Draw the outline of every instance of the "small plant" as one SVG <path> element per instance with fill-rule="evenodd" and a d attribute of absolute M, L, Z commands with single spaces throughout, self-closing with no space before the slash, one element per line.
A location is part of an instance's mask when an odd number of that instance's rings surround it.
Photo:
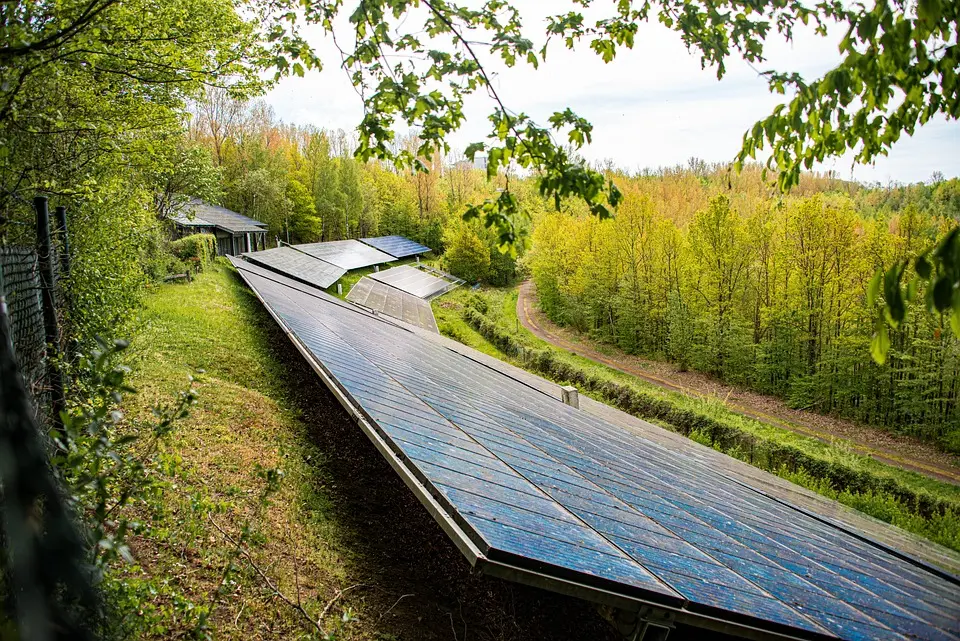
<path fill-rule="evenodd" d="M 95 349 L 79 358 L 75 374 L 79 384 L 73 399 L 63 417 L 63 432 L 55 437 L 53 463 L 61 472 L 74 501 L 86 516 L 92 531 L 94 561 L 101 567 L 120 557 L 132 561 L 125 542 L 126 534 L 137 527 L 124 517 L 123 508 L 135 500 L 150 493 L 156 483 L 149 470 L 161 444 L 170 436 L 177 421 L 186 417 L 197 397 L 191 376 L 189 388 L 178 393 L 173 402 L 153 408 L 153 422 L 127 422 L 118 408 L 123 394 L 136 392 L 124 381 L 130 369 L 114 363 L 118 354 L 128 347 L 128 341 L 118 340 L 110 343 L 97 336 Z"/>

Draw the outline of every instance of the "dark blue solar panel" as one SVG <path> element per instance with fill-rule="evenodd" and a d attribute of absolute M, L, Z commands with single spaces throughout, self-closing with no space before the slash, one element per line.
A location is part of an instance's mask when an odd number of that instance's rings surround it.
<path fill-rule="evenodd" d="M 396 258 L 402 258 L 422 254 L 430 251 L 430 248 L 411 240 L 401 236 L 382 236 L 384 237 L 364 238 L 360 239 L 360 241 L 392 256 Z"/>
<path fill-rule="evenodd" d="M 242 254 L 244 258 L 267 268 L 289 276 L 299 281 L 321 288 L 328 288 L 347 272 L 344 269 L 289 247 L 279 247 L 261 251 Z"/>
<path fill-rule="evenodd" d="M 848 639 L 956 639 L 960 631 L 960 593 L 957 583 L 726 477 L 701 458 L 689 456 L 563 404 L 534 389 L 424 337 L 249 273 L 246 279 L 407 459 L 417 475 L 434 488 L 451 515 L 464 522 L 489 558 L 549 565 L 559 575 L 570 572 L 586 583 L 666 602 L 681 597 L 687 611 L 735 617 Z"/>
<path fill-rule="evenodd" d="M 296 245 L 295 249 L 347 270 L 353 270 L 365 267 L 392 262 L 394 257 L 356 240 L 342 240 Z"/>

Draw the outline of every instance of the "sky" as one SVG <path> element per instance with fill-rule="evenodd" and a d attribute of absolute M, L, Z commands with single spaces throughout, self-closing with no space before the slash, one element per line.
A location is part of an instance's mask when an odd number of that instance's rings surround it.
<path fill-rule="evenodd" d="M 583 44 L 574 52 L 555 45 L 537 71 L 524 64 L 509 69 L 495 61 L 488 61 L 497 92 L 511 111 L 527 113 L 542 125 L 550 114 L 569 107 L 594 124 L 593 143 L 580 152 L 589 162 L 611 159 L 615 165 L 629 171 L 685 164 L 692 156 L 711 162 L 731 162 L 740 147 L 743 134 L 785 98 L 770 93 L 758 70 L 798 71 L 806 78 L 815 78 L 839 61 L 836 32 L 823 39 L 809 30 L 796 33 L 792 44 L 771 38 L 765 50 L 768 59 L 755 68 L 731 56 L 725 77 L 718 82 L 714 69 L 701 69 L 699 57 L 687 51 L 677 34 L 655 22 L 641 25 L 633 50 L 622 50 L 613 62 L 606 64 Z M 265 98 L 282 121 L 331 129 L 353 130 L 362 118 L 362 101 L 340 65 L 340 54 L 320 28 L 308 27 L 305 35 L 324 61 L 325 70 L 282 80 Z M 828 161 L 816 169 L 836 171 L 840 178 L 883 184 L 927 181 L 936 170 L 948 178 L 960 175 L 960 123 L 939 118 L 918 129 L 913 137 L 902 137 L 887 157 L 878 159 L 874 165 L 854 165 L 849 157 Z M 465 110 L 468 122 L 449 142 L 457 149 L 487 137 L 493 103 L 484 93 L 469 98 Z M 545 12 L 560 13 L 568 2 L 516 1 L 531 39 L 541 43 Z M 345 35 L 350 26 L 341 23 Z"/>

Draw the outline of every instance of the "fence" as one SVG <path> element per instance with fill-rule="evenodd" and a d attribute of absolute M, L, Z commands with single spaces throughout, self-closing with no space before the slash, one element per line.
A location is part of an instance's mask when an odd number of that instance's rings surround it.
<path fill-rule="evenodd" d="M 69 253 L 65 209 L 57 208 L 57 240 L 52 238 L 47 200 L 38 196 L 33 203 L 37 215 L 36 248 L 0 246 L 0 490 L 2 553 L 0 557 L 0 600 L 8 618 L 0 616 L 0 628 L 12 632 L 11 622 L 16 622 L 15 636 L 25 641 L 47 641 L 53 639 L 93 639 L 91 620 L 102 611 L 83 533 L 77 526 L 73 504 L 65 495 L 49 458 L 55 444 L 47 435 L 61 428 L 59 411 L 65 405 L 61 374 L 63 337 L 61 331 L 64 308 L 56 302 L 66 300 L 64 291 L 57 293 L 58 271 L 65 277 L 69 272 Z"/>
<path fill-rule="evenodd" d="M 69 272 L 69 248 L 65 208 L 58 207 L 55 213 L 56 233 L 52 233 L 46 198 L 37 198 L 34 202 L 36 217 L 36 247 L 12 246 L 0 246 L 0 294 L 6 302 L 9 336 L 22 381 L 30 397 L 36 418 L 41 427 L 48 429 L 57 425 L 64 398 L 61 369 L 66 341 L 62 331 L 66 317 L 66 289 L 60 286 Z"/>

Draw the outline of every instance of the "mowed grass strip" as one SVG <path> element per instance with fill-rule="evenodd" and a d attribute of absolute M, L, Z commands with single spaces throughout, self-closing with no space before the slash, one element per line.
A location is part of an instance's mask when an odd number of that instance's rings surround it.
<path fill-rule="evenodd" d="M 192 629 L 197 620 L 176 611 L 177 600 L 192 601 L 197 618 L 207 613 L 217 638 L 293 638 L 310 630 L 293 608 L 280 607 L 273 592 L 227 537 L 240 542 L 283 594 L 298 598 L 306 611 L 317 617 L 329 601 L 350 585 L 328 497 L 320 490 L 326 482 L 322 466 L 308 466 L 311 454 L 302 415 L 291 401 L 278 349 L 276 333 L 256 300 L 223 265 L 200 275 L 192 285 L 165 285 L 149 296 L 140 323 L 134 328 L 130 362 L 132 382 L 138 393 L 126 401 L 126 412 L 146 417 L 152 407 L 184 388 L 190 375 L 197 377 L 198 403 L 161 455 L 166 490 L 141 508 L 148 531 L 132 543 L 147 594 L 162 587 L 147 609 L 153 616 L 145 632 L 158 638 Z M 321 624 L 332 632 L 350 627 L 342 621 L 343 608 L 354 607 L 348 593 L 339 599 Z M 283 479 L 265 507 L 262 502 L 268 470 L 282 470 Z M 231 561 L 238 570 L 223 580 Z"/>
<path fill-rule="evenodd" d="M 162 488 L 134 507 L 144 529 L 130 540 L 136 563 L 117 568 L 116 598 L 130 638 L 302 639 L 321 637 L 314 626 L 276 594 L 275 586 L 337 639 L 415 640 L 480 638 L 505 640 L 587 638 L 612 641 L 617 636 L 589 603 L 476 575 L 459 552 L 344 412 L 230 266 L 220 260 L 192 283 L 163 285 L 149 294 L 140 318 L 127 329 L 133 340 L 127 358 L 138 393 L 125 398 L 123 409 L 129 416 L 147 418 L 155 404 L 166 402 L 195 375 L 200 399 L 189 417 L 181 422 L 154 462 Z M 282 471 L 282 480 L 265 507 L 261 502 L 269 469 Z M 243 543 L 257 569 L 226 536 Z"/>

